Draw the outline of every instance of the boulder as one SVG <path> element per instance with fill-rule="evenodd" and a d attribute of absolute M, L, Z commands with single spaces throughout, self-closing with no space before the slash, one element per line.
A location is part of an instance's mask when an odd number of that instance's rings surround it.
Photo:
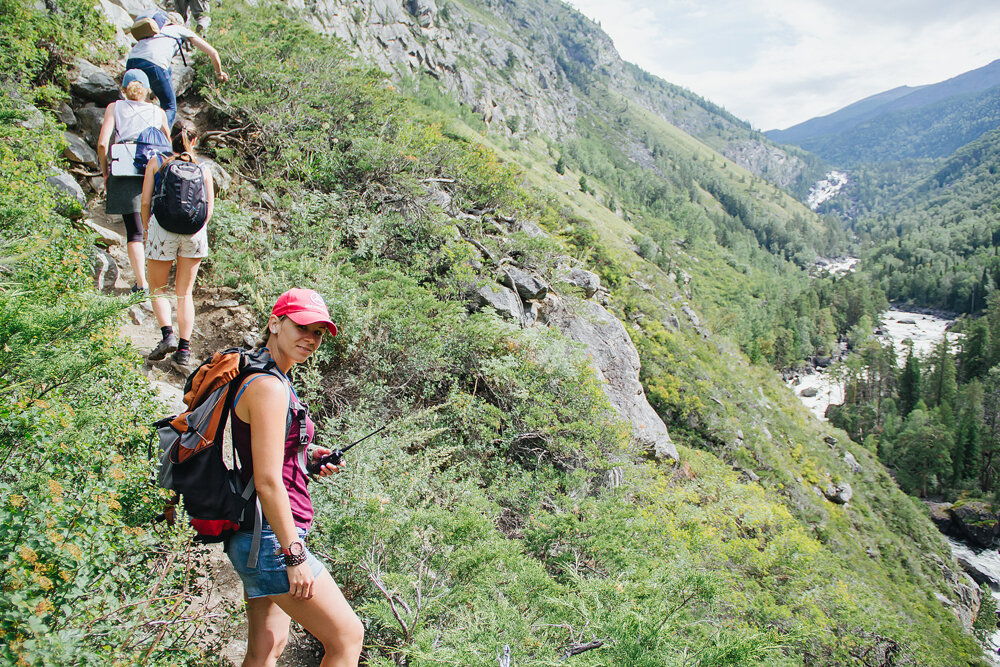
<path fill-rule="evenodd" d="M 208 158 L 199 156 L 199 161 L 207 167 L 212 176 L 216 194 L 227 192 L 230 188 L 232 183 L 232 176 L 222 167 L 216 162 Z"/>
<path fill-rule="evenodd" d="M 846 482 L 842 482 L 835 484 L 831 482 L 826 487 L 822 494 L 832 503 L 843 505 L 849 502 L 853 495 L 852 487 Z"/>
<path fill-rule="evenodd" d="M 122 6 L 114 3 L 109 0 L 98 0 L 97 6 L 111 24 L 124 30 L 130 30 L 134 19 Z"/>
<path fill-rule="evenodd" d="M 118 83 L 102 69 L 81 58 L 73 60 L 73 67 L 70 71 L 69 78 L 70 86 L 73 93 L 81 98 L 92 101 L 104 107 L 120 98 L 120 89 Z"/>
<path fill-rule="evenodd" d="M 94 277 L 95 289 L 100 292 L 113 293 L 120 271 L 116 261 L 107 251 L 101 248 L 95 248 L 94 265 Z"/>
<path fill-rule="evenodd" d="M 523 308 L 520 298 L 511 290 L 500 286 L 484 285 L 473 289 L 471 296 L 473 310 L 479 310 L 486 307 L 493 309 L 504 319 L 511 319 L 520 323 L 523 317 Z"/>
<path fill-rule="evenodd" d="M 44 114 L 38 109 L 31 105 L 25 105 L 18 110 L 24 115 L 20 120 L 15 121 L 15 125 L 24 129 L 31 130 L 36 130 L 42 128 L 45 122 Z"/>
<path fill-rule="evenodd" d="M 500 283 L 509 288 L 516 290 L 521 299 L 526 300 L 537 300 L 544 299 L 548 292 L 549 286 L 536 277 L 515 267 L 507 267 L 500 277 Z"/>
<path fill-rule="evenodd" d="M 562 277 L 563 280 L 583 290 L 585 297 L 589 299 L 595 295 L 601 286 L 599 275 L 586 270 L 578 268 L 573 268 L 568 275 Z"/>
<path fill-rule="evenodd" d="M 955 522 L 956 529 L 970 544 L 983 548 L 991 547 L 1000 533 L 1000 526 L 997 515 L 988 503 L 975 501 L 951 507 L 950 513 Z"/>
<path fill-rule="evenodd" d="M 802 389 L 798 394 L 803 397 L 810 398 L 817 396 L 818 392 L 818 388 L 814 387 L 809 387 Z"/>
<path fill-rule="evenodd" d="M 67 143 L 62 155 L 71 162 L 82 164 L 92 169 L 97 169 L 99 166 L 97 153 L 88 145 L 84 139 L 77 135 L 69 132 L 64 132 L 64 137 Z"/>
<path fill-rule="evenodd" d="M 149 0 L 111 0 L 111 2 L 121 7 L 133 18 L 140 15 L 157 9 L 156 3 Z"/>
<path fill-rule="evenodd" d="M 924 503 L 928 509 L 930 518 L 941 533 L 948 535 L 953 534 L 957 529 L 950 511 L 953 507 L 953 503 L 941 502 L 942 503 L 927 501 Z"/>
<path fill-rule="evenodd" d="M 979 567 L 978 565 L 963 556 L 959 555 L 957 558 L 958 563 L 969 576 L 978 584 L 985 584 L 994 589 L 1000 588 L 1000 580 L 988 569 Z"/>
<path fill-rule="evenodd" d="M 846 452 L 844 455 L 844 460 L 846 464 L 852 473 L 857 474 L 861 472 L 862 468 L 855 458 L 851 452 Z"/>
<path fill-rule="evenodd" d="M 569 339 L 582 344 L 590 359 L 590 364 L 601 382 L 603 390 L 609 401 L 621 418 L 632 426 L 633 435 L 637 442 L 659 459 L 667 458 L 677 461 L 679 456 L 664 423 L 647 401 L 639 378 L 640 362 L 638 353 L 623 324 L 602 306 L 592 301 L 549 295 L 542 305 L 542 317 L 544 322 L 558 329 Z"/>
<path fill-rule="evenodd" d="M 77 110 L 76 114 L 78 134 L 92 147 L 96 147 L 105 112 L 105 107 L 99 107 L 91 105 L 87 105 Z"/>
<path fill-rule="evenodd" d="M 171 67 L 171 78 L 174 88 L 176 98 L 182 97 L 191 87 L 194 81 L 195 73 L 192 67 L 186 66 L 179 62 L 174 62 Z"/>
<path fill-rule="evenodd" d="M 66 126 L 71 128 L 76 126 L 77 120 L 72 108 L 66 102 L 62 102 L 56 115 L 58 120 Z"/>
<path fill-rule="evenodd" d="M 53 168 L 53 173 L 45 180 L 56 189 L 62 200 L 57 209 L 60 215 L 75 219 L 82 216 L 83 208 L 86 204 L 86 198 L 82 189 L 75 179 L 68 173 L 60 169 Z"/>

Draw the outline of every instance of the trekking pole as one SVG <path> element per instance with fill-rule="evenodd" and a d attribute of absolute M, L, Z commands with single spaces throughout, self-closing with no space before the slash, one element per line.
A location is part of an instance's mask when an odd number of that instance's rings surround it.
<path fill-rule="evenodd" d="M 372 432 L 341 449 L 336 450 L 316 460 L 308 462 L 306 466 L 307 470 L 310 474 L 316 474 L 327 464 L 339 465 L 344 455 L 348 450 L 380 432 L 390 425 L 386 424 Z"/>

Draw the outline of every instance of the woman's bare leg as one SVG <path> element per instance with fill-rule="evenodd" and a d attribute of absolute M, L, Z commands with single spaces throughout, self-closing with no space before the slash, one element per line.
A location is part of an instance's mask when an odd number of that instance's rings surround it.
<path fill-rule="evenodd" d="M 199 267 L 201 262 L 201 258 L 190 258 L 178 256 L 176 260 L 177 264 L 175 279 L 175 284 L 177 299 L 177 313 L 179 337 L 187 340 L 191 339 L 193 331 L 195 312 L 193 298 L 193 290 Z"/>
<path fill-rule="evenodd" d="M 165 296 L 165 291 L 173 261 L 169 260 L 157 260 L 147 259 L 147 275 L 154 313 L 160 327 L 171 326 L 171 311 L 169 302 Z"/>
<path fill-rule="evenodd" d="M 277 595 L 269 598 L 289 616 L 301 625 L 324 645 L 325 654 L 320 667 L 357 667 L 363 645 L 364 629 L 362 624 L 329 573 L 324 570 L 315 579 L 313 596 L 310 600 L 295 599 L 289 594 Z"/>
<path fill-rule="evenodd" d="M 247 600 L 248 636 L 247 651 L 241 667 L 274 667 L 287 642 L 290 622 L 289 616 L 268 597 Z"/>

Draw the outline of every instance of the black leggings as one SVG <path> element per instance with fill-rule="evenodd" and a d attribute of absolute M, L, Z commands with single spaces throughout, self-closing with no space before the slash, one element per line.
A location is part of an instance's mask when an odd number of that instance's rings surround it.
<path fill-rule="evenodd" d="M 128 213 L 122 215 L 126 229 L 126 242 L 138 242 L 142 243 L 144 239 L 144 230 L 140 212 Z"/>

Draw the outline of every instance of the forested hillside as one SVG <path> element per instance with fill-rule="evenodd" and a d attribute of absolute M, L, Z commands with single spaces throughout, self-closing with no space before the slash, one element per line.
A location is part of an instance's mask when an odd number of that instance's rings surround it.
<path fill-rule="evenodd" d="M 390 430 L 351 452 L 349 472 L 313 489 L 317 518 L 309 539 L 366 625 L 365 665 L 495 665 L 507 646 L 518 665 L 982 665 L 972 628 L 981 593 L 962 576 L 921 506 L 900 491 L 873 453 L 811 417 L 768 364 L 811 354 L 882 306 L 871 286 L 855 278 L 810 280 L 802 266 L 841 242 L 840 230 L 642 105 L 627 102 L 606 81 L 595 81 L 572 134 L 552 139 L 518 123 L 489 126 L 482 113 L 419 81 L 394 82 L 342 42 L 322 36 L 285 3 L 228 4 L 215 10 L 211 38 L 232 77 L 219 87 L 202 57 L 183 110 L 213 137 L 205 151 L 233 177 L 217 203 L 201 290 L 224 285 L 259 323 L 275 296 L 293 284 L 323 292 L 342 332 L 295 375 L 325 443 L 349 441 L 386 423 Z M 94 291 L 91 276 L 95 241 L 79 199 L 62 197 L 54 184 L 67 177 L 84 198 L 97 196 L 88 171 L 63 162 L 65 119 L 83 118 L 84 100 L 69 91 L 77 56 L 120 74 L 123 54 L 103 16 L 83 0 L 0 0 L 0 398 L 0 656 L 10 665 L 212 664 L 220 658 L 214 624 L 193 603 L 209 583 L 190 568 L 189 531 L 153 521 L 162 508 L 149 425 L 161 409 L 141 372 L 149 368 L 116 334 L 135 298 Z M 651 448 L 613 403 L 588 342 L 572 337 L 575 324 L 621 334 L 617 354 L 641 376 L 644 394 L 670 432 L 677 454 Z M 474 25 L 511 32 L 502 18 L 512 6 L 482 3 Z M 210 336 L 238 343 L 256 327 L 235 321 Z M 547 290 L 520 298 L 513 272 L 528 273 Z M 479 296 L 512 294 L 513 311 Z"/>

